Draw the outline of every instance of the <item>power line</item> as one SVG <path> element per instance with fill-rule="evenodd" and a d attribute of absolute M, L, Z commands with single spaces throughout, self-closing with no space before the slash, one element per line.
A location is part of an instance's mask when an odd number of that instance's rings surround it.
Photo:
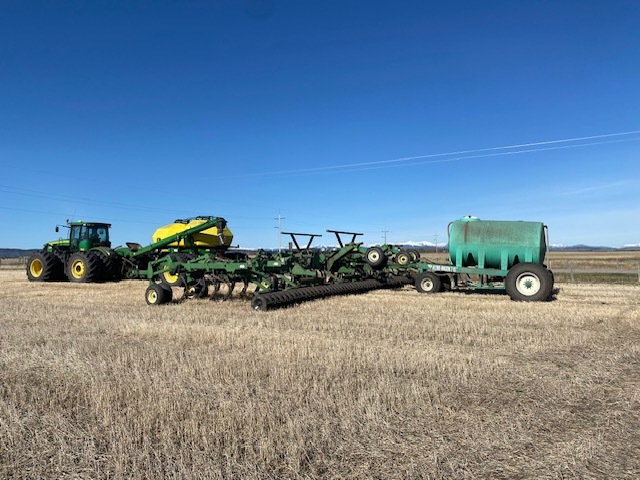
<path fill-rule="evenodd" d="M 543 141 L 485 148 L 412 156 L 398 158 L 386 160 L 317 167 L 267 172 L 258 172 L 249 174 L 245 176 L 260 176 L 273 175 L 296 174 L 328 173 L 340 169 L 350 169 L 345 171 L 356 171 L 374 168 L 359 168 L 372 166 L 408 162 L 429 158 L 444 157 L 502 150 L 506 150 L 537 146 L 576 142 L 580 141 L 640 134 L 640 130 L 621 132 Z M 457 157 L 456 161 L 466 159 L 518 153 L 523 153 L 580 147 L 585 146 L 591 146 L 640 140 L 640 138 L 619 140 L 553 147 L 538 149 L 530 149 L 517 152 L 496 153 L 492 154 Z M 429 162 L 407 163 L 411 165 L 419 165 L 429 163 L 438 163 L 439 161 Z M 454 161 L 453 159 L 446 159 L 440 161 Z"/>
<path fill-rule="evenodd" d="M 280 211 L 278 211 L 278 216 L 274 219 L 278 221 L 278 225 L 274 228 L 278 228 L 278 251 L 280 254 L 282 246 L 281 241 L 281 224 L 285 217 L 282 217 Z"/>

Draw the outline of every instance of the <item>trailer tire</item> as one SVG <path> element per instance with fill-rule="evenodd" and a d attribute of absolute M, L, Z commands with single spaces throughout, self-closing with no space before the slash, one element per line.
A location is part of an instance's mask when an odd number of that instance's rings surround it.
<path fill-rule="evenodd" d="M 26 273 L 30 282 L 48 282 L 57 280 L 63 277 L 63 265 L 59 258 L 54 254 L 46 250 L 42 250 L 31 255 L 27 262 Z"/>
<path fill-rule="evenodd" d="M 382 269 L 387 263 L 387 257 L 384 252 L 380 247 L 371 247 L 366 250 L 365 255 L 365 259 L 368 264 L 372 267 L 376 269 Z"/>
<path fill-rule="evenodd" d="M 421 293 L 436 293 L 441 290 L 442 282 L 439 276 L 431 272 L 425 272 L 416 276 L 415 285 L 417 291 Z"/>
<path fill-rule="evenodd" d="M 505 279 L 505 288 L 510 298 L 516 301 L 542 301 L 547 299 L 552 292 L 554 281 L 552 273 L 542 265 L 534 263 L 520 263 L 513 266 L 509 271 Z"/>

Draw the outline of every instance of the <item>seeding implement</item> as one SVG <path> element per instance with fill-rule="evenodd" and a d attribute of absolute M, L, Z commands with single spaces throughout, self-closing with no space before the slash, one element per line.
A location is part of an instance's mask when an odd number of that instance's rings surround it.
<path fill-rule="evenodd" d="M 152 244 L 144 247 L 135 243 L 113 249 L 109 240 L 109 224 L 90 222 L 68 222 L 69 238 L 48 243 L 28 260 L 27 274 L 30 281 L 52 281 L 67 278 L 75 283 L 127 279 L 145 279 L 150 283 L 144 296 L 149 305 L 159 305 L 172 301 L 175 289 L 184 298 L 229 299 L 237 285 L 243 285 L 238 293 L 240 297 L 251 297 L 252 309 L 263 310 L 326 296 L 362 292 L 382 288 L 394 288 L 413 283 L 419 292 L 430 293 L 452 289 L 506 291 L 513 300 L 536 301 L 548 299 L 553 288 L 553 276 L 543 263 L 547 247 L 545 225 L 535 222 L 482 221 L 474 217 L 465 217 L 449 224 L 449 263 L 445 265 L 421 260 L 418 251 L 387 244 L 366 248 L 357 239 L 362 233 L 333 230 L 326 231 L 335 235 L 338 247 L 317 249 L 311 246 L 318 234 L 283 232 L 291 237 L 291 248 L 277 253 L 259 250 L 254 256 L 231 249 L 232 235 L 224 218 L 209 216 L 182 219 L 155 231 Z"/>

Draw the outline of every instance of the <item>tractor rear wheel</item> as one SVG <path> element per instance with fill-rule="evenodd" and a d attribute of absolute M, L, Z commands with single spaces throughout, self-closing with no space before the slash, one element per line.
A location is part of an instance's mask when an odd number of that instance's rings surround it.
<path fill-rule="evenodd" d="M 440 291 L 441 289 L 442 282 L 439 276 L 431 272 L 425 272 L 416 276 L 415 285 L 418 292 L 425 293 L 435 293 Z"/>
<path fill-rule="evenodd" d="M 119 255 L 115 253 L 115 251 L 111 250 L 107 252 L 102 250 L 92 250 L 93 253 L 99 257 L 104 268 L 102 272 L 100 272 L 100 280 L 109 281 L 116 281 L 120 280 L 120 272 L 121 268 Z"/>
<path fill-rule="evenodd" d="M 31 255 L 28 260 L 26 271 L 29 281 L 36 282 L 46 282 L 58 280 L 63 276 L 63 267 L 62 263 L 58 257 L 49 251 L 43 250 Z"/>
<path fill-rule="evenodd" d="M 75 252 L 68 260 L 66 270 L 68 279 L 72 282 L 81 283 L 92 283 L 100 280 L 104 271 L 104 265 L 99 255 L 92 251 L 88 251 L 86 252 Z"/>
<path fill-rule="evenodd" d="M 542 265 L 533 263 L 519 263 L 512 267 L 509 271 L 505 279 L 505 286 L 507 293 L 512 300 L 521 301 L 542 301 L 548 298 L 552 291 L 554 282 L 552 273 L 547 268 Z"/>

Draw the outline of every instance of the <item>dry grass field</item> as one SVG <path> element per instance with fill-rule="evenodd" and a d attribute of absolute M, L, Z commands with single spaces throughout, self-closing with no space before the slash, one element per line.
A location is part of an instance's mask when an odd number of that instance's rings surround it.
<path fill-rule="evenodd" d="M 449 293 L 422 296 L 410 288 L 326 299 L 276 311 L 254 312 L 243 302 L 190 301 L 153 308 L 143 303 L 144 281 L 101 285 L 28 283 L 23 270 L 2 268 L 0 280 L 0 478 L 83 479 L 190 478 L 640 478 L 640 287 L 636 285 L 560 284 L 554 302 L 517 304 L 504 295 Z"/>

